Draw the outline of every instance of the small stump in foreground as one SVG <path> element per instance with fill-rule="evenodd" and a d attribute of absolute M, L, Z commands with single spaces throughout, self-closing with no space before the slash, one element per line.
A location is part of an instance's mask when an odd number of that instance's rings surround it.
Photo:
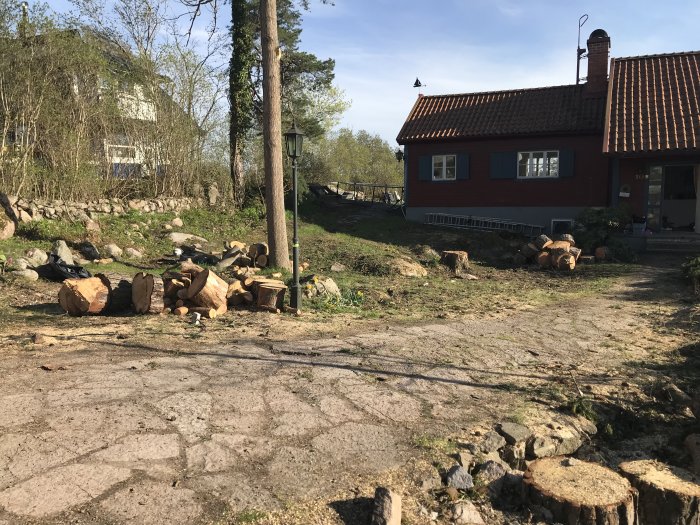
<path fill-rule="evenodd" d="M 632 484 L 639 492 L 639 513 L 640 523 L 659 525 L 700 524 L 700 478 L 682 469 L 670 466 L 660 462 L 651 460 L 638 460 L 622 463 L 619 467 L 622 474 L 630 480 Z"/>
<path fill-rule="evenodd" d="M 547 516 L 548 520 L 566 525 L 595 525 L 599 524 L 622 525 L 636 525 L 635 501 L 637 493 L 628 480 L 611 470 L 600 465 L 563 457 L 547 457 L 532 462 L 525 473 L 523 481 L 523 494 L 526 502 L 533 511 L 543 511 Z"/>

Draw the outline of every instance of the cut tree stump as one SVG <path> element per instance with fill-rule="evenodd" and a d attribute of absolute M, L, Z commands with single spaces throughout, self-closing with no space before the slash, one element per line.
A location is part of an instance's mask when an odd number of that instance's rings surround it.
<path fill-rule="evenodd" d="M 538 265 L 542 268 L 550 268 L 552 265 L 552 259 L 549 253 L 543 251 L 538 254 L 536 260 Z"/>
<path fill-rule="evenodd" d="M 204 270 L 196 275 L 188 289 L 188 298 L 198 306 L 219 310 L 227 305 L 227 298 L 228 284 L 211 270 Z"/>
<path fill-rule="evenodd" d="M 102 279 L 110 290 L 109 299 L 106 311 L 110 313 L 117 313 L 126 311 L 131 309 L 132 303 L 132 285 L 127 276 L 121 275 L 114 273 L 99 273 L 94 276 Z"/>
<path fill-rule="evenodd" d="M 600 524 L 619 525 L 637 525 L 635 507 L 637 493 L 628 480 L 611 470 L 596 464 L 563 457 L 549 457 L 532 461 L 523 477 L 523 494 L 526 502 L 534 513 L 551 513 L 551 519 L 546 521 L 561 523 L 565 525 L 596 525 Z"/>
<path fill-rule="evenodd" d="M 601 247 L 596 248 L 594 254 L 596 262 L 597 261 L 602 261 L 610 259 L 610 251 L 608 247 L 604 246 L 599 246 Z"/>
<path fill-rule="evenodd" d="M 622 463 L 619 467 L 621 472 L 639 492 L 639 518 L 641 524 L 668 525 L 688 525 L 700 523 L 700 491 L 699 478 L 684 470 L 651 460 L 638 460 Z"/>
<path fill-rule="evenodd" d="M 469 269 L 469 262 L 468 253 L 465 251 L 443 251 L 441 254 L 441 260 L 440 262 L 450 268 L 455 274 L 459 274 Z"/>
<path fill-rule="evenodd" d="M 556 269 L 563 271 L 572 271 L 575 269 L 576 263 L 575 257 L 570 253 L 564 253 L 557 257 L 556 262 L 553 258 L 553 265 L 555 265 Z"/>
<path fill-rule="evenodd" d="M 132 301 L 135 312 L 139 314 L 159 314 L 163 312 L 164 308 L 164 284 L 162 278 L 154 275 L 141 272 L 134 276 L 132 283 Z"/>
<path fill-rule="evenodd" d="M 535 239 L 534 244 L 538 250 L 542 250 L 548 247 L 552 244 L 553 241 L 547 236 L 543 234 L 542 234 Z"/>
<path fill-rule="evenodd" d="M 257 302 L 256 304 L 259 308 L 278 312 L 284 307 L 284 298 L 287 287 L 284 284 L 280 285 L 273 283 L 261 283 L 257 288 Z"/>
<path fill-rule="evenodd" d="M 99 277 L 92 277 L 84 279 L 68 279 L 64 281 L 58 295 L 58 300 L 61 307 L 71 316 L 93 315 L 103 313 L 108 307 L 110 294 L 109 281 Z"/>

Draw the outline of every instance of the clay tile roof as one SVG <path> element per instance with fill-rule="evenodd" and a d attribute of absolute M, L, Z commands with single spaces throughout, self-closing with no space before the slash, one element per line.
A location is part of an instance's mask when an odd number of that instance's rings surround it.
<path fill-rule="evenodd" d="M 583 96 L 584 85 L 562 86 L 492 92 L 419 97 L 397 137 L 397 142 L 401 143 L 438 140 L 523 135 L 603 133 L 605 110 L 605 96 L 587 97 Z"/>
<path fill-rule="evenodd" d="M 641 153 L 659 151 L 698 151 L 700 147 L 700 51 L 669 54 L 621 58 L 612 60 L 609 90 L 609 106 L 607 110 L 604 151 L 610 153 Z"/>

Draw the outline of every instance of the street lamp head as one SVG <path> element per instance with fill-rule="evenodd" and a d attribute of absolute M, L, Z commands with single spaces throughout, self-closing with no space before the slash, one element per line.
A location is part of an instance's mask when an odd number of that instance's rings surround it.
<path fill-rule="evenodd" d="M 404 158 L 404 153 L 400 148 L 396 148 L 398 149 L 395 152 L 395 156 L 397 160 L 397 162 L 401 162 Z"/>
<path fill-rule="evenodd" d="M 303 145 L 303 132 L 297 128 L 295 121 L 293 121 L 292 128 L 284 134 L 287 155 L 293 159 L 301 157 Z"/>

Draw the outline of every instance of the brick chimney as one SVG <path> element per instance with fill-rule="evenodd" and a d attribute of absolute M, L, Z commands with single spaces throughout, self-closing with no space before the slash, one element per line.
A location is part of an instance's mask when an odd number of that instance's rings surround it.
<path fill-rule="evenodd" d="M 600 29 L 596 29 L 591 34 L 587 41 L 588 55 L 588 67 L 587 82 L 585 88 L 585 93 L 591 95 L 598 95 L 606 93 L 609 67 L 609 60 L 610 38 L 604 30 Z"/>

